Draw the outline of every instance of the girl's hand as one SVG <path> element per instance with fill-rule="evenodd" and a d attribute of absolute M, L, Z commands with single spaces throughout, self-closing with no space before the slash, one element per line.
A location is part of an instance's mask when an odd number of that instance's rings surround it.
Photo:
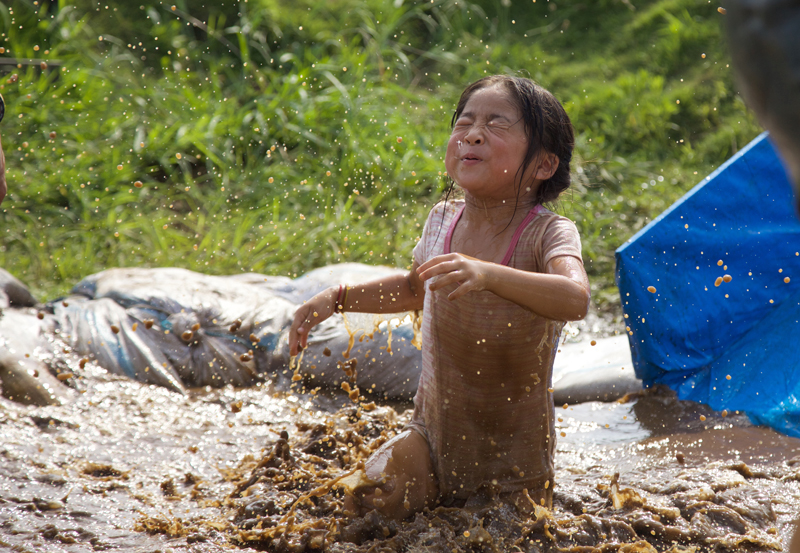
<path fill-rule="evenodd" d="M 417 273 L 423 282 L 437 276 L 437 280 L 430 285 L 429 290 L 435 291 L 451 284 L 458 284 L 457 288 L 447 296 L 449 300 L 455 300 L 470 292 L 487 290 L 489 273 L 493 264 L 486 262 L 458 253 L 451 253 L 431 258 L 417 269 Z"/>
<path fill-rule="evenodd" d="M 307 346 L 308 337 L 309 333 L 313 327 L 330 317 L 334 311 L 334 306 L 339 290 L 338 286 L 329 288 L 318 294 L 309 300 L 297 310 L 289 332 L 289 341 L 290 355 L 294 356 Z"/>

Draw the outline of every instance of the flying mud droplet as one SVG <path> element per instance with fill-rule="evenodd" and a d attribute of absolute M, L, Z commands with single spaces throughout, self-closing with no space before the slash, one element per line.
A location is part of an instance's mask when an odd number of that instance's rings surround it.
<path fill-rule="evenodd" d="M 654 286 L 648 286 L 647 291 L 651 293 L 656 293 L 657 290 L 656 289 Z"/>
<path fill-rule="evenodd" d="M 403 140 L 402 137 L 397 137 L 397 143 L 402 143 Z"/>
<path fill-rule="evenodd" d="M 699 419 L 704 422 L 705 420 L 706 422 L 706 417 L 704 415 L 700 415 Z"/>
<path fill-rule="evenodd" d="M 253 343 L 258 343 L 259 340 L 257 336 L 256 335 L 251 333 L 249 337 L 250 341 Z"/>
<path fill-rule="evenodd" d="M 678 463 L 683 464 L 685 463 L 685 457 L 683 453 L 679 452 L 677 452 L 676 455 L 676 459 Z"/>
<path fill-rule="evenodd" d="M 237 413 L 241 411 L 243 404 L 243 400 L 238 400 L 240 401 L 233 402 L 230 404 L 230 408 L 233 413 Z"/>
<path fill-rule="evenodd" d="M 89 360 L 86 358 L 82 358 L 79 362 L 79 368 L 84 369 Z"/>
<path fill-rule="evenodd" d="M 785 282 L 783 283 L 788 283 L 790 282 L 790 278 L 789 277 L 785 277 L 783 281 Z"/>
<path fill-rule="evenodd" d="M 136 322 L 132 324 L 132 331 L 134 331 L 135 332 L 138 328 L 138 322 L 137 324 Z"/>
<path fill-rule="evenodd" d="M 238 319 L 237 320 L 233 322 L 229 328 L 229 332 L 233 333 L 237 332 L 240 328 L 242 324 L 242 320 Z"/>
<path fill-rule="evenodd" d="M 714 284 L 715 287 L 719 287 L 722 283 L 723 281 L 723 277 L 717 277 Z"/>
<path fill-rule="evenodd" d="M 718 260 L 717 264 L 718 266 L 722 266 L 723 264 L 723 260 Z"/>
<path fill-rule="evenodd" d="M 727 11 L 726 9 L 722 7 L 718 7 L 717 10 L 720 14 L 724 15 L 728 12 Z"/>
<path fill-rule="evenodd" d="M 729 380 L 731 380 L 732 376 L 731 378 L 731 375 L 726 375 L 726 379 Z"/>
<path fill-rule="evenodd" d="M 39 311 L 38 313 L 37 311 L 37 318 L 40 320 L 44 319 L 44 315 L 45 316 L 43 312 Z"/>
<path fill-rule="evenodd" d="M 182 332 L 181 338 L 185 341 L 187 342 L 191 341 L 194 336 L 193 332 L 189 330 Z"/>
<path fill-rule="evenodd" d="M 134 182 L 134 186 L 137 188 L 142 188 L 143 186 L 143 182 L 138 180 Z"/>
<path fill-rule="evenodd" d="M 330 349 L 326 347 L 323 351 L 323 355 L 327 357 L 330 357 L 332 353 Z"/>
<path fill-rule="evenodd" d="M 326 171 L 326 176 L 331 176 L 331 171 Z"/>
<path fill-rule="evenodd" d="M 177 9 L 175 5 L 172 5 L 171 8 L 172 11 L 176 11 L 176 9 Z"/>
<path fill-rule="evenodd" d="M 562 409 L 566 409 L 564 410 L 568 409 L 569 405 L 566 403 L 564 403 L 562 407 L 564 408 Z"/>
<path fill-rule="evenodd" d="M 55 139 L 57 135 L 58 134 L 54 131 L 51 131 L 49 134 L 50 139 Z"/>
<path fill-rule="evenodd" d="M 590 343 L 591 346 L 594 346 L 598 343 L 594 340 L 593 339 Z"/>
<path fill-rule="evenodd" d="M 731 275 L 726 274 L 726 275 L 723 276 L 723 281 L 726 283 L 731 282 L 732 278 Z"/>
<path fill-rule="evenodd" d="M 273 177 L 269 177 L 268 180 L 269 183 L 273 183 L 274 182 L 274 178 Z"/>
<path fill-rule="evenodd" d="M 71 373 L 67 372 L 65 372 L 57 374 L 57 379 L 60 381 L 65 381 L 75 376 Z"/>
<path fill-rule="evenodd" d="M 118 334 L 120 332 L 120 328 L 119 327 L 115 325 L 111 325 L 110 327 L 112 331 L 114 334 Z"/>
<path fill-rule="evenodd" d="M 42 61 L 40 64 L 40 68 L 43 70 L 47 69 L 48 65 L 45 61 Z"/>
<path fill-rule="evenodd" d="M 298 373 L 294 373 L 292 377 L 292 381 L 295 382 L 302 380 L 302 376 Z"/>
<path fill-rule="evenodd" d="M 147 319 L 143 321 L 144 324 L 146 329 L 151 329 L 154 324 L 154 320 L 152 319 Z"/>
<path fill-rule="evenodd" d="M 182 160 L 182 155 L 180 153 L 176 153 L 175 155 L 176 159 L 180 160 L 181 158 Z"/>
<path fill-rule="evenodd" d="M 723 417 L 727 417 L 728 413 L 728 411 L 727 410 L 723 410 L 721 413 L 722 418 Z"/>
<path fill-rule="evenodd" d="M 197 332 L 200 328 L 201 327 L 200 323 L 195 323 L 191 328 L 191 329 L 193 332 Z"/>
<path fill-rule="evenodd" d="M 706 58 L 706 54 L 704 53 L 702 53 L 701 56 L 701 58 L 705 59 Z"/>

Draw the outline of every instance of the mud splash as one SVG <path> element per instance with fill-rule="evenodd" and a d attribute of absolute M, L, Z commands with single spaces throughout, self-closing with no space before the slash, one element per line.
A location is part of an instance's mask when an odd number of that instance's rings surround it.
<path fill-rule="evenodd" d="M 410 418 L 409 404 L 382 405 L 369 412 L 343 393 L 303 395 L 265 383 L 251 389 L 194 389 L 185 398 L 161 388 L 117 378 L 89 365 L 83 370 L 78 398 L 64 406 L 31 407 L 0 400 L 0 546 L 22 552 L 107 550 L 195 552 L 241 550 L 359 552 L 376 551 L 622 551 L 779 551 L 787 546 L 800 505 L 800 441 L 749 425 L 743 415 L 717 413 L 666 395 L 648 394 L 624 403 L 588 403 L 557 410 L 558 453 L 554 508 L 522 517 L 510 506 L 495 501 L 493 489 L 458 508 L 437 508 L 398 524 L 372 513 L 356 520 L 342 514 L 343 496 L 355 487 L 373 485 L 359 476 L 358 469 L 372 451 L 396 434 Z"/>

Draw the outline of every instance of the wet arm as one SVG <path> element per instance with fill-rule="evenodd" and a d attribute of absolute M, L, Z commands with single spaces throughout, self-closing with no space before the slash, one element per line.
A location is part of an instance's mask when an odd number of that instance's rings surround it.
<path fill-rule="evenodd" d="M 547 266 L 548 273 L 532 273 L 511 268 L 498 264 L 490 277 L 487 289 L 499 296 L 515 303 L 543 317 L 554 320 L 567 321 L 581 320 L 587 315 L 590 299 L 590 289 L 587 275 L 581 261 L 573 256 L 563 256 L 552 259 Z"/>
<path fill-rule="evenodd" d="M 393 313 L 421 309 L 424 298 L 424 286 L 416 272 L 417 266 L 415 261 L 410 271 L 406 274 L 396 275 L 362 284 L 348 287 L 347 297 L 343 307 L 345 311 L 373 313 Z"/>
<path fill-rule="evenodd" d="M 459 285 L 448 297 L 454 301 L 468 292 L 487 290 L 532 312 L 548 319 L 566 321 L 583 319 L 587 312 L 590 299 L 590 288 L 583 264 L 578 258 L 570 256 L 560 256 L 553 259 L 547 264 L 547 273 L 533 273 L 479 260 L 460 254 L 448 254 L 431 259 L 420 267 L 420 277 L 424 280 L 439 276 L 429 287 L 433 291 L 454 283 Z"/>
<path fill-rule="evenodd" d="M 348 287 L 346 295 L 342 298 L 344 311 L 374 313 L 394 313 L 422 309 L 424 297 L 424 287 L 417 274 L 417 265 L 415 261 L 410 272 L 375 280 L 362 284 Z M 333 315 L 335 303 L 339 294 L 339 285 L 324 290 L 299 307 L 295 314 L 289 333 L 290 355 L 297 355 L 299 345 L 306 347 L 309 332 L 318 324 Z"/>

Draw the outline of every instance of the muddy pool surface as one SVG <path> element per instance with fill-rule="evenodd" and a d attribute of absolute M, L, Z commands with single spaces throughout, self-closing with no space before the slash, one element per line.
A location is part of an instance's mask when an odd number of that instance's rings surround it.
<path fill-rule="evenodd" d="M 356 473 L 348 477 L 373 450 L 399 430 L 410 416 L 410 404 L 379 405 L 370 411 L 370 398 L 355 404 L 345 395 L 302 394 L 267 382 L 249 389 L 199 389 L 186 396 L 118 377 L 87 365 L 78 383 L 76 398 L 63 406 L 31 407 L 0 399 L 0 550 L 25 552 L 58 551 L 214 552 L 219 551 L 571 551 L 786 551 L 800 507 L 800 441 L 751 425 L 742 414 L 715 413 L 700 405 L 677 401 L 668 393 L 650 393 L 623 403 L 588 403 L 556 408 L 558 439 L 554 509 L 522 518 L 511 508 L 492 500 L 492 489 L 461 508 L 438 508 L 399 524 L 372 514 L 352 520 L 340 513 L 344 488 L 360 485 Z"/>

